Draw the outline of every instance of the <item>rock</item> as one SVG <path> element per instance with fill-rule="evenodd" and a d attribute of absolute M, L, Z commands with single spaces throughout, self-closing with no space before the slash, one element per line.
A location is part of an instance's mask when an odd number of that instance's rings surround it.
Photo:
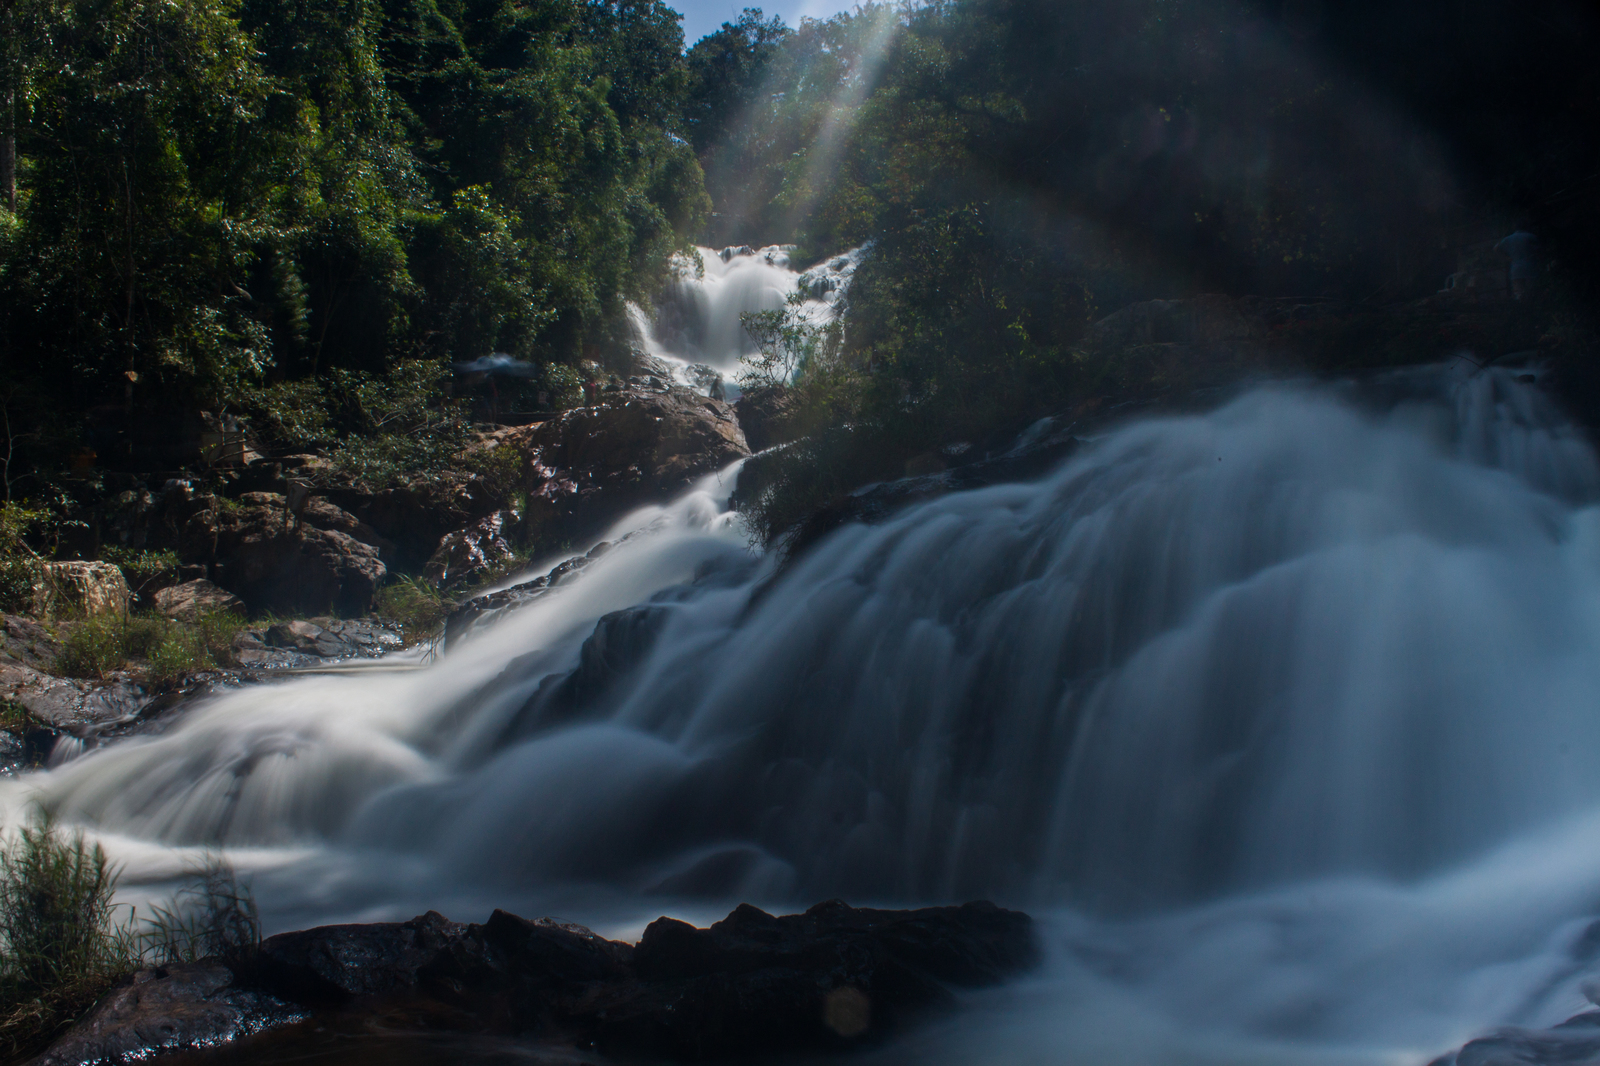
<path fill-rule="evenodd" d="M 1435 1059 L 1429 1066 L 1587 1066 L 1600 1061 L 1600 1011 L 1586 1011 L 1548 1029 L 1535 1030 L 1514 1026 L 1502 1027 L 1490 1035 L 1470 1041 L 1458 1050 Z"/>
<path fill-rule="evenodd" d="M 124 681 L 100 683 L 58 677 L 21 665 L 0 664 L 0 698 L 18 704 L 43 724 L 56 731 L 81 731 L 89 727 L 99 727 L 135 718 L 146 699 L 140 686 Z"/>
<path fill-rule="evenodd" d="M 35 620 L 24 616 L 7 614 L 0 617 L 0 660 L 40 670 L 47 670 L 54 662 L 60 651 L 60 646 L 55 634 Z"/>
<path fill-rule="evenodd" d="M 663 383 L 656 387 L 631 387 L 610 395 L 602 405 L 568 411 L 549 421 L 496 433 L 495 447 L 510 447 L 518 453 L 521 487 L 528 494 L 524 528 L 529 536 L 576 540 L 595 535 L 611 522 L 644 504 L 666 501 L 698 479 L 750 454 L 744 436 L 729 404 Z"/>
<path fill-rule="evenodd" d="M 601 703 L 650 651 L 666 621 L 671 608 L 658 605 L 633 606 L 601 617 L 581 647 L 578 666 L 566 674 L 549 674 L 508 723 L 498 742 L 501 746 L 584 712 L 603 714 Z"/>
<path fill-rule="evenodd" d="M 304 1012 L 268 995 L 238 987 L 233 973 L 218 961 L 202 961 L 138 971 L 129 982 L 111 991 L 90 1013 L 34 1060 L 30 1066 L 84 1066 L 144 1060 L 156 1052 L 211 1047 L 305 1017 Z"/>
<path fill-rule="evenodd" d="M 325 659 L 374 658 L 403 645 L 400 636 L 385 625 L 357 620 L 343 621 L 324 619 L 325 625 L 303 620 L 275 624 L 264 630 L 244 630 L 236 635 L 232 645 L 235 659 L 240 665 L 250 667 L 308 667 L 320 665 Z"/>
<path fill-rule="evenodd" d="M 580 1006 L 576 1020 L 601 1052 L 694 1061 L 847 1050 L 899 1032 L 926 1012 L 955 1005 L 947 986 L 988 986 L 1038 961 L 1029 917 L 984 903 L 909 911 L 873 911 L 831 901 L 782 919 L 745 904 L 707 930 L 665 917 L 647 928 L 633 955 L 637 980 L 593 995 Z"/>
<path fill-rule="evenodd" d="M 751 450 L 756 453 L 796 439 L 802 434 L 795 422 L 795 403 L 787 387 L 778 385 L 753 388 L 743 393 L 734 405 L 734 411 Z"/>
<path fill-rule="evenodd" d="M 1064 419 L 1041 419 L 1000 452 L 939 470 L 946 462 L 968 459 L 973 449 L 951 448 L 917 457 L 920 466 L 938 471 L 863 486 L 810 515 L 794 529 L 783 547 L 791 559 L 834 529 L 849 522 L 879 523 L 908 506 L 952 492 L 1043 477 L 1074 452 L 1083 443 L 1074 433 L 1075 426 Z M 761 470 L 747 468 L 751 476 L 741 478 L 741 487 L 760 485 Z M 751 460 L 751 464 L 760 464 L 761 456 Z"/>
<path fill-rule="evenodd" d="M 378 533 L 372 526 L 334 504 L 321 496 L 307 499 L 300 512 L 301 521 L 320 529 L 343 533 L 362 543 L 378 548 L 380 552 L 393 551 L 393 543 Z"/>
<path fill-rule="evenodd" d="M 463 935 L 467 928 L 431 911 L 407 922 L 340 925 L 280 934 L 266 939 L 260 948 L 259 963 L 263 979 L 280 994 L 302 1003 L 335 1003 L 360 995 L 389 994 L 417 987 L 417 973 Z"/>
<path fill-rule="evenodd" d="M 386 558 L 392 550 L 394 559 L 407 567 L 423 567 L 444 536 L 493 511 L 499 503 L 480 481 L 465 473 L 448 471 L 374 493 L 355 486 L 329 490 L 327 498 L 379 535 Z"/>
<path fill-rule="evenodd" d="M 530 603 L 550 592 L 615 546 L 612 542 L 601 541 L 583 555 L 564 560 L 547 573 L 495 592 L 472 597 L 454 609 L 446 619 L 444 629 L 444 645 L 447 649 L 473 628 L 488 624 L 507 610 Z M 621 538 L 620 543 L 641 534 L 637 531 Z"/>
<path fill-rule="evenodd" d="M 204 579 L 196 579 L 155 591 L 153 598 L 156 609 L 167 617 L 188 622 L 197 622 L 204 615 L 223 612 L 243 614 L 247 606 L 240 598 Z"/>
<path fill-rule="evenodd" d="M 528 920 L 497 909 L 483 925 L 472 924 L 418 974 L 425 990 L 441 1002 L 474 1016 L 477 1027 L 528 1034 L 565 1030 L 576 1004 L 585 1000 L 598 987 L 628 983 L 633 947 L 603 939 L 584 927 L 547 918 Z"/>
<path fill-rule="evenodd" d="M 191 515 L 183 529 L 184 556 L 212 559 L 213 580 L 254 608 L 285 614 L 313 614 L 331 609 L 342 615 L 364 614 L 387 570 L 376 548 L 342 532 L 303 524 L 297 529 L 281 495 L 263 492 L 243 494 L 238 502 L 214 502 Z"/>
<path fill-rule="evenodd" d="M 602 1054 L 656 1060 L 766 1059 L 860 1047 L 900 1031 L 931 1011 L 954 1008 L 952 988 L 989 986 L 1035 964 L 1038 956 L 1030 917 L 982 903 L 907 911 L 865 910 L 833 901 L 781 918 L 744 905 L 706 930 L 667 917 L 651 923 L 637 947 L 607 940 L 580 926 L 551 919 L 524 919 L 497 909 L 485 923 L 461 926 L 431 911 L 409 922 L 330 926 L 274 936 L 264 942 L 247 981 L 235 980 L 226 968 L 211 962 L 144 972 L 112 995 L 38 1061 L 56 1064 L 133 1060 L 149 1049 L 225 1042 L 305 1009 L 373 1020 L 400 1009 L 406 1016 L 444 1019 L 457 1031 L 515 1034 L 595 1049 Z"/>
<path fill-rule="evenodd" d="M 113 564 L 105 562 L 68 561 L 43 563 L 41 579 L 34 589 L 34 613 L 41 618 L 65 614 L 88 617 L 126 614 L 131 596 L 131 591 L 121 570 Z"/>
<path fill-rule="evenodd" d="M 429 580 L 440 585 L 489 569 L 515 557 L 515 552 L 502 534 L 517 524 L 518 516 L 513 511 L 496 511 L 468 527 L 446 535 L 427 563 L 425 573 Z"/>

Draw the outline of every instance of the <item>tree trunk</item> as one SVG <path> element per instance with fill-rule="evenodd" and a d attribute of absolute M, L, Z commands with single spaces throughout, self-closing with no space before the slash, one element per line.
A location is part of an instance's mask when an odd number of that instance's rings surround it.
<path fill-rule="evenodd" d="M 15 122 L 15 89 L 7 86 L 0 100 L 0 192 L 9 211 L 16 213 L 16 153 Z"/>

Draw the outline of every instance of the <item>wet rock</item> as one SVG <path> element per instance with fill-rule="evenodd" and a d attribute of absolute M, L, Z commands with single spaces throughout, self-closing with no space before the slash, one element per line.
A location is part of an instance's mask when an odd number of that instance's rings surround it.
<path fill-rule="evenodd" d="M 1600 1011 L 1587 1011 L 1548 1029 L 1534 1030 L 1512 1026 L 1505 1027 L 1492 1034 L 1469 1042 L 1458 1050 L 1433 1060 L 1430 1066 L 1587 1066 L 1600 1061 Z"/>
<path fill-rule="evenodd" d="M 472 924 L 419 973 L 424 989 L 435 998 L 474 1017 L 477 1028 L 533 1034 L 563 1030 L 576 1004 L 599 988 L 629 981 L 633 947 L 603 939 L 582 926 L 546 918 L 528 920 L 497 909 L 483 925 Z"/>
<path fill-rule="evenodd" d="M 446 535 L 427 563 L 425 573 L 428 579 L 439 585 L 487 570 L 515 557 L 515 552 L 504 536 L 519 520 L 515 512 L 502 510 L 494 512 L 465 528 Z"/>
<path fill-rule="evenodd" d="M 203 578 L 157 590 L 153 596 L 154 607 L 166 617 L 188 622 L 196 622 L 204 615 L 221 612 L 244 613 L 246 604 L 237 596 Z"/>
<path fill-rule="evenodd" d="M 323 623 L 301 620 L 275 624 L 263 630 L 243 630 L 235 636 L 232 646 L 235 659 L 241 666 L 260 668 L 321 666 L 327 659 L 374 658 L 400 647 L 403 643 L 400 636 L 390 627 L 380 623 L 357 620 L 340 621 L 324 618 Z"/>
<path fill-rule="evenodd" d="M 297 1002 L 317 1004 L 335 1003 L 358 996 L 395 993 L 416 988 L 419 970 L 462 937 L 467 928 L 431 911 L 407 922 L 340 925 L 280 934 L 267 939 L 261 946 L 259 965 L 262 979 L 280 994 Z"/>
<path fill-rule="evenodd" d="M 82 1066 L 141 1061 L 158 1052 L 216 1046 L 305 1016 L 303 1011 L 264 993 L 239 987 L 231 970 L 217 961 L 207 961 L 139 971 L 128 983 L 112 991 L 87 1016 L 41 1055 L 31 1060 L 31 1066 Z"/>
<path fill-rule="evenodd" d="M 558 564 L 547 573 L 495 592 L 473 597 L 460 605 L 446 618 L 443 637 L 447 649 L 474 628 L 486 625 L 506 611 L 528 604 L 550 592 L 613 548 L 614 543 L 602 541 L 590 549 L 585 555 L 573 557 Z M 616 543 L 620 543 L 640 534 L 631 532 Z"/>
<path fill-rule="evenodd" d="M 118 566 L 105 562 L 66 561 L 44 563 L 39 583 L 34 588 L 34 613 L 40 617 L 67 615 L 79 616 L 118 615 L 126 614 L 132 594 L 124 576 Z"/>
<path fill-rule="evenodd" d="M 212 962 L 147 972 L 109 999 L 38 1061 L 59 1064 L 135 1059 L 146 1049 L 224 1042 L 308 1008 L 319 1018 L 380 1018 L 399 1008 L 409 1016 L 444 1019 L 456 1030 L 531 1036 L 620 1056 L 683 1061 L 766 1059 L 860 1047 L 900 1031 L 930 1012 L 954 1007 L 952 988 L 991 985 L 1035 964 L 1037 957 L 1031 918 L 984 903 L 906 911 L 859 910 L 833 900 L 799 915 L 777 917 L 745 905 L 706 930 L 665 917 L 650 925 L 637 947 L 604 939 L 585 928 L 551 919 L 525 919 L 496 910 L 485 923 L 462 926 L 431 912 L 405 923 L 329 926 L 271 937 L 244 982 Z"/>
<path fill-rule="evenodd" d="M 646 656 L 654 645 L 668 617 L 669 607 L 645 604 L 610 613 L 599 619 L 593 632 L 581 646 L 578 666 L 568 673 L 548 675 L 509 722 L 499 742 L 503 745 L 584 712 L 602 718 L 608 697 Z"/>
<path fill-rule="evenodd" d="M 865 485 L 808 516 L 791 534 L 784 548 L 791 558 L 838 527 L 850 522 L 874 523 L 883 521 L 908 506 L 957 491 L 1043 477 L 1082 445 L 1069 421 L 1044 418 L 1015 439 L 1009 447 L 987 457 L 967 460 L 972 449 L 960 445 L 918 457 L 926 469 L 960 464 L 896 480 Z"/>
<path fill-rule="evenodd" d="M 135 718 L 146 699 L 143 688 L 128 681 L 94 682 L 57 677 L 26 666 L 0 663 L 0 698 L 19 705 L 43 725 L 55 731 L 81 731 L 87 727 L 99 727 Z"/>
<path fill-rule="evenodd" d="M 975 987 L 994 984 L 1038 961 L 1029 917 L 984 903 L 909 911 L 874 911 L 830 900 L 802 914 L 778 918 L 746 904 L 706 930 L 666 917 L 648 927 L 634 954 L 635 982 L 606 990 L 583 1003 L 577 1017 L 599 1050 L 614 1054 L 641 1054 L 689 1061 L 848 1049 L 900 1032 L 923 1014 L 955 1005 L 948 986 Z"/>

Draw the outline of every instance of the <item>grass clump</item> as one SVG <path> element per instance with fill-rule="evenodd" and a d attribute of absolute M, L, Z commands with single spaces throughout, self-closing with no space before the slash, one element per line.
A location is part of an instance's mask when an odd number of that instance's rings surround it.
<path fill-rule="evenodd" d="M 169 905 L 152 907 L 152 917 L 138 935 L 142 958 L 159 965 L 197 961 L 207 958 L 219 958 L 237 972 L 252 962 L 262 941 L 258 909 L 248 885 L 240 882 L 231 864 L 214 855 L 194 875 L 190 883 L 178 891 Z"/>
<path fill-rule="evenodd" d="M 455 604 L 425 578 L 401 576 L 378 591 L 373 605 L 379 615 L 399 623 L 407 642 L 411 643 L 431 637 L 442 625 Z"/>
<path fill-rule="evenodd" d="M 230 661 L 232 639 L 247 624 L 243 618 L 230 612 L 214 612 L 189 625 L 157 616 L 131 616 L 124 618 L 94 618 L 75 625 L 63 640 L 55 669 L 66 676 L 102 680 L 134 661 L 144 662 L 147 679 L 158 684 L 168 683 L 186 675 L 220 667 Z"/>
<path fill-rule="evenodd" d="M 125 641 L 123 620 L 102 617 L 90 619 L 76 625 L 63 637 L 55 665 L 56 671 L 64 676 L 87 679 L 104 679 L 126 664 L 128 657 Z"/>
<path fill-rule="evenodd" d="M 71 1024 L 117 981 L 138 964 L 134 939 L 126 925 L 114 921 L 113 897 L 118 875 L 100 846 L 87 844 L 81 833 L 67 834 L 43 816 L 31 826 L 22 828 L 0 853 L 0 1027 L 0 1052 L 13 1059 L 39 1048 Z"/>
<path fill-rule="evenodd" d="M 0 703 L 0 730 L 21 736 L 38 727 L 38 720 L 20 703 L 11 699 L 2 699 Z"/>

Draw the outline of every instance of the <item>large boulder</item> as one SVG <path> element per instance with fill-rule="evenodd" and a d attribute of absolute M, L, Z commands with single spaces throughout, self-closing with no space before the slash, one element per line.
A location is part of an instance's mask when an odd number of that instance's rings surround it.
<path fill-rule="evenodd" d="M 802 434 L 797 422 L 797 405 L 789 389 L 782 385 L 755 387 L 745 391 L 733 405 L 735 413 L 751 450 L 756 453 L 793 440 Z"/>
<path fill-rule="evenodd" d="M 116 565 L 106 562 L 65 561 L 43 563 L 40 577 L 34 589 L 35 614 L 41 617 L 64 615 L 88 617 L 126 614 L 132 594 L 125 577 Z"/>
<path fill-rule="evenodd" d="M 157 611 L 169 618 L 189 622 L 196 622 L 205 615 L 225 612 L 242 613 L 247 609 L 244 601 L 234 594 L 204 579 L 197 579 L 157 590 L 152 597 Z"/>
<path fill-rule="evenodd" d="M 748 1058 L 810 1052 L 846 1051 L 900 1032 L 930 1011 L 954 1008 L 951 988 L 993 985 L 1036 962 L 1037 952 L 1029 916 L 982 903 L 908 911 L 858 910 L 833 900 L 798 915 L 776 917 L 746 904 L 706 930 L 664 917 L 647 928 L 633 955 L 636 980 L 591 994 L 574 1018 L 601 1052 L 690 1061 Z"/>
<path fill-rule="evenodd" d="M 286 498 L 273 492 L 244 493 L 237 501 L 216 501 L 192 514 L 183 530 L 184 554 L 190 558 L 208 558 L 216 584 L 241 597 L 250 607 L 285 614 L 316 614 L 331 610 L 345 616 L 365 613 L 387 571 L 377 548 L 339 530 L 315 527 L 304 514 L 298 518 L 288 510 Z"/>
<path fill-rule="evenodd" d="M 524 531 L 535 537 L 576 540 L 595 534 L 630 510 L 674 496 L 705 476 L 751 453 L 730 405 L 667 383 L 652 375 L 617 391 L 603 394 L 606 399 L 596 406 L 571 410 L 545 422 L 498 432 L 484 447 L 511 448 L 518 454 L 519 478 L 528 498 Z"/>

